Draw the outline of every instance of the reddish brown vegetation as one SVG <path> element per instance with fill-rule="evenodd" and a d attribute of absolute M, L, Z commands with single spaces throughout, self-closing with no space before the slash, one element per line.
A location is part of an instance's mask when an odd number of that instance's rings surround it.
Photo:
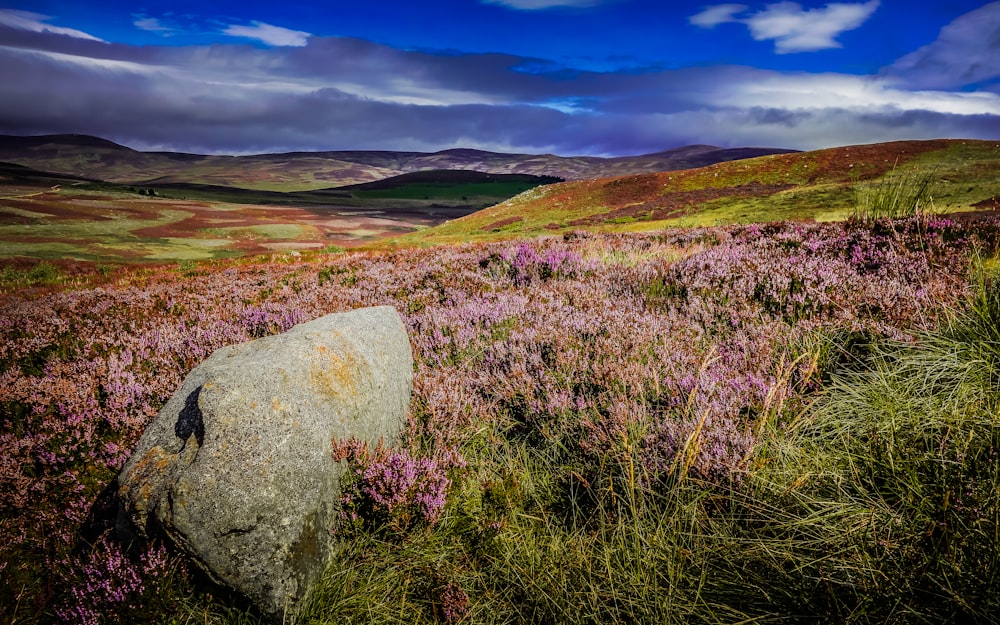
<path fill-rule="evenodd" d="M 505 226 L 520 222 L 525 219 L 521 216 L 511 216 L 513 217 L 506 218 L 485 226 L 482 230 L 487 232 L 501 229 Z"/>
<path fill-rule="evenodd" d="M 670 193 L 653 199 L 626 205 L 608 212 L 570 221 L 569 225 L 576 226 L 596 225 L 617 219 L 639 217 L 651 220 L 660 220 L 678 217 L 700 208 L 703 203 L 716 199 L 767 196 L 795 186 L 790 184 L 764 184 L 757 182 L 734 187 L 708 188 Z"/>

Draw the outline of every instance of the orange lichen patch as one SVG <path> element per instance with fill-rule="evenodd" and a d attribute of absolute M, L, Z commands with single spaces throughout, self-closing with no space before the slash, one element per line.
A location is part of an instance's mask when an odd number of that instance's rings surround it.
<path fill-rule="evenodd" d="M 316 388 L 329 395 L 340 398 L 356 395 L 358 375 L 365 366 L 364 361 L 358 358 L 351 349 L 346 349 L 342 354 L 329 352 L 326 348 L 316 350 L 319 357 L 314 358 L 310 366 L 310 381 Z"/>
<path fill-rule="evenodd" d="M 144 507 L 153 495 L 151 476 L 161 475 L 172 465 L 176 463 L 179 455 L 166 452 L 161 446 L 154 446 L 145 454 L 125 477 L 119 488 L 119 495 L 123 501 L 132 501 L 140 508 Z M 128 495 L 136 489 L 137 496 L 132 498 Z"/>

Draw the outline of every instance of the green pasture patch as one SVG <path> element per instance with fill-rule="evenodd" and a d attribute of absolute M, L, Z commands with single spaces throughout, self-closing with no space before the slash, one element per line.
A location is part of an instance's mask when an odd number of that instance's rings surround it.
<path fill-rule="evenodd" d="M 40 219 L 49 218 L 52 216 L 47 213 L 37 212 L 21 208 L 0 205 L 0 213 L 5 213 L 27 218 Z"/>
<path fill-rule="evenodd" d="M 221 239 L 207 239 L 168 237 L 127 243 L 107 243 L 97 244 L 91 247 L 107 252 L 110 256 L 126 256 L 138 253 L 144 257 L 169 258 L 190 258 L 192 254 L 205 257 L 214 257 L 216 250 L 232 245 L 232 241 Z"/>
<path fill-rule="evenodd" d="M 667 221 L 669 225 L 699 226 L 756 223 L 790 220 L 817 220 L 820 214 L 834 214 L 848 216 L 853 206 L 853 193 L 849 185 L 821 185 L 816 187 L 794 188 L 764 197 L 723 198 L 706 202 L 698 210 L 679 218 Z"/>
<path fill-rule="evenodd" d="M 147 199 L 148 195 L 140 192 L 147 187 L 140 187 L 103 182 L 81 182 L 70 185 L 62 185 L 55 191 L 60 195 L 70 198 L 99 196 L 100 197 L 108 197 L 121 200 Z"/>
<path fill-rule="evenodd" d="M 239 253 L 228 248 L 233 242 L 225 240 L 165 237 L 164 238 L 142 239 L 93 244 L 88 247 L 96 259 L 104 260 L 111 259 L 120 260 L 124 259 L 142 262 L 168 260 L 199 260 L 230 257 Z"/>
<path fill-rule="evenodd" d="M 21 288 L 38 285 L 54 285 L 63 282 L 66 277 L 59 267 L 46 262 L 42 262 L 28 269 L 21 269 L 11 266 L 0 266 L 0 288 Z"/>
<path fill-rule="evenodd" d="M 318 180 L 314 178 L 307 179 L 303 178 L 298 180 L 265 182 L 250 182 L 242 181 L 233 186 L 241 189 L 245 189 L 253 191 L 265 191 L 286 193 L 315 191 L 330 188 L 337 185 L 329 180 Z"/>
<path fill-rule="evenodd" d="M 382 234 L 382 231 L 363 228 L 355 228 L 347 231 L 347 234 L 352 237 L 358 239 L 370 239 L 375 238 Z"/>
<path fill-rule="evenodd" d="M 144 243 L 136 247 L 143 253 L 143 260 L 150 261 L 172 260 L 183 261 L 190 261 L 229 258 L 241 255 L 239 251 L 230 249 L 226 246 L 230 245 L 231 241 L 219 240 L 191 239 L 170 237 L 157 242 Z"/>
<path fill-rule="evenodd" d="M 916 158 L 905 165 L 915 167 L 930 167 L 944 174 L 951 172 L 960 171 L 962 176 L 968 179 L 975 178 L 980 166 L 985 165 L 985 169 L 997 172 L 1000 167 L 1000 142 L 981 141 L 953 142 L 945 149 L 927 153 Z"/>
<path fill-rule="evenodd" d="M 86 247 L 80 243 L 47 241 L 43 242 L 25 242 L 8 239 L 0 234 L 0 259 L 5 258 L 26 257 L 47 260 L 72 260 L 87 261 L 108 260 L 95 254 L 86 251 Z"/>
<path fill-rule="evenodd" d="M 211 212 L 237 213 L 248 210 L 248 206 L 244 204 L 225 202 L 218 202 L 212 201 L 207 203 L 207 207 Z M 233 217 L 226 216 L 225 219 L 230 219 Z"/>
<path fill-rule="evenodd" d="M 202 232 L 217 237 L 224 237 L 228 239 L 296 239 L 309 234 L 315 234 L 315 228 L 297 224 L 279 223 L 281 224 L 265 224 L 203 229 Z"/>
<path fill-rule="evenodd" d="M 175 214 L 155 220 L 142 220 L 125 218 L 92 220 L 83 219 L 63 220 L 48 223 L 0 225 L 0 239 L 13 239 L 35 237 L 85 241 L 113 237 L 135 240 L 139 238 L 130 232 L 134 230 L 159 226 L 179 220 L 189 214 L 170 211 Z"/>
<path fill-rule="evenodd" d="M 321 242 L 311 242 L 288 241 L 284 242 L 265 243 L 263 246 L 270 250 L 287 252 L 296 251 L 318 251 L 326 245 Z"/>

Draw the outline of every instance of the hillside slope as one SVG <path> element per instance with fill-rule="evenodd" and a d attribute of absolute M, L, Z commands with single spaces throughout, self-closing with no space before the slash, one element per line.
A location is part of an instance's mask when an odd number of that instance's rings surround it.
<path fill-rule="evenodd" d="M 394 239 L 396 245 L 429 244 L 569 231 L 580 228 L 635 230 L 672 226 L 762 222 L 788 219 L 821 221 L 847 218 L 853 209 L 857 184 L 873 184 L 889 175 L 929 175 L 935 180 L 931 190 L 934 210 L 946 211 L 995 209 L 1000 195 L 1000 142 L 964 140 L 930 140 L 850 146 L 801 153 L 773 155 L 686 170 L 567 182 L 533 189 L 500 204 L 433 228 Z"/>

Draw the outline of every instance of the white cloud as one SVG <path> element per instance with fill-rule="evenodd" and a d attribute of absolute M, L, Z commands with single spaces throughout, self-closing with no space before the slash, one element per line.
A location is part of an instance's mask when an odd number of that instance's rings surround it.
<path fill-rule="evenodd" d="M 34 32 L 64 35 L 77 38 L 104 42 L 100 39 L 80 30 L 54 26 L 44 22 L 54 18 L 45 15 L 32 12 L 9 9 L 0 9 L 0 23 L 12 28 Z"/>
<path fill-rule="evenodd" d="M 694 25 L 706 28 L 711 28 L 719 24 L 729 22 L 736 22 L 740 21 L 735 15 L 748 9 L 747 5 L 737 4 L 721 4 L 707 7 L 701 12 L 689 18 L 689 22 Z"/>
<path fill-rule="evenodd" d="M 20 56 L 26 58 L 43 58 L 51 61 L 65 69 L 74 67 L 96 72 L 101 72 L 105 75 L 114 75 L 118 76 L 131 75 L 137 77 L 141 76 L 164 75 L 172 71 L 170 68 L 160 68 L 131 61 L 101 58 L 83 55 L 41 50 L 29 50 L 3 47 L 3 51 L 7 54 Z"/>
<path fill-rule="evenodd" d="M 762 10 L 742 18 L 735 16 L 746 8 L 741 5 L 729 4 L 711 6 L 689 19 L 692 24 L 704 27 L 711 27 L 726 22 L 739 22 L 747 25 L 753 38 L 758 41 L 774 40 L 775 50 L 778 54 L 813 51 L 841 47 L 835 38 L 842 33 L 859 27 L 873 14 L 880 4 L 880 0 L 870 0 L 862 4 L 850 3 L 829 3 L 824 8 L 806 9 L 796 2 L 780 2 L 768 5 Z"/>
<path fill-rule="evenodd" d="M 571 7 L 581 8 L 593 6 L 600 3 L 602 0 L 481 0 L 487 4 L 496 4 L 519 10 L 539 10 L 552 8 Z"/>
<path fill-rule="evenodd" d="M 305 46 L 312 34 L 307 32 L 294 30 L 268 24 L 258 21 L 251 21 L 252 26 L 230 25 L 222 33 L 232 36 L 255 39 L 273 46 L 300 47 Z"/>
<path fill-rule="evenodd" d="M 711 97 L 712 104 L 717 107 L 762 108 L 778 107 L 784 110 L 796 112 L 837 109 L 861 112 L 878 110 L 919 111 L 961 116 L 988 115 L 1000 116 L 1000 95 L 985 92 L 969 93 L 938 91 L 911 91 L 895 88 L 882 79 L 841 74 L 785 74 L 761 71 L 747 72 L 743 80 L 722 87 Z"/>
<path fill-rule="evenodd" d="M 175 31 L 173 28 L 163 25 L 158 18 L 151 18 L 139 16 L 133 16 L 136 18 L 133 23 L 139 29 L 151 32 L 161 32 L 166 33 Z"/>
<path fill-rule="evenodd" d="M 1000 2 L 994 2 L 961 16 L 943 28 L 935 41 L 905 56 L 885 70 L 884 74 L 911 87 L 922 88 L 952 88 L 990 81 L 1000 77 Z"/>

